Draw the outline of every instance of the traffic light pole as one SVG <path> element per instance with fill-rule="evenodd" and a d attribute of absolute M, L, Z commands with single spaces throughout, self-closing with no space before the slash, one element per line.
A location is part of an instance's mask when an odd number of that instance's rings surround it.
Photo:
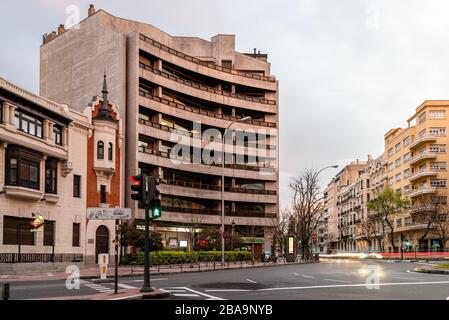
<path fill-rule="evenodd" d="M 141 292 L 150 292 L 154 291 L 150 284 L 150 232 L 149 228 L 150 216 L 150 209 L 148 205 L 145 205 L 145 234 L 144 257 L 144 283 Z"/>

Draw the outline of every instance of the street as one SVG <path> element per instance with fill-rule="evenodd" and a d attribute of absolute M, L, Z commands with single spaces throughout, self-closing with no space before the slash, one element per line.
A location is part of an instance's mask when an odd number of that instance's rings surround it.
<path fill-rule="evenodd" d="M 297 265 L 280 265 L 268 267 L 202 272 L 181 273 L 166 275 L 151 275 L 152 286 L 171 291 L 172 295 L 169 299 L 196 300 L 232 300 L 237 299 L 250 300 L 279 299 L 304 300 L 308 299 L 321 300 L 386 299 L 400 299 L 411 300 L 420 299 L 447 300 L 449 296 L 449 276 L 444 275 L 415 273 L 413 269 L 421 265 L 430 265 L 424 262 L 402 262 L 367 260 L 354 261 L 348 260 L 330 260 L 318 263 Z M 46 281 L 18 282 L 11 283 L 11 299 L 39 299 L 76 296 L 87 296 L 107 292 L 113 292 L 113 280 L 107 283 L 96 283 L 91 280 L 81 280 L 80 290 L 67 290 L 63 280 Z M 143 282 L 143 277 L 127 277 L 119 280 L 119 290 L 127 289 L 140 288 Z M 369 270 L 376 270 L 379 279 L 379 283 L 368 281 L 373 273 Z"/>

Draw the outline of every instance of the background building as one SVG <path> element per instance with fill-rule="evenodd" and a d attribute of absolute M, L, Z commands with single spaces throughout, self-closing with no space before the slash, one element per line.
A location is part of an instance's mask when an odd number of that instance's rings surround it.
<path fill-rule="evenodd" d="M 185 241 L 191 246 L 196 242 L 190 233 L 198 233 L 206 227 L 218 227 L 221 222 L 221 163 L 195 162 L 190 154 L 183 159 L 188 163 L 176 163 L 170 159 L 171 150 L 181 141 L 191 152 L 208 150 L 207 144 L 200 139 L 205 130 L 212 129 L 222 133 L 230 126 L 236 131 L 251 130 L 260 133 L 257 137 L 249 137 L 242 146 L 232 144 L 226 147 L 226 154 L 233 159 L 224 166 L 225 186 L 226 235 L 237 233 L 243 242 L 254 243 L 256 254 L 270 248 L 271 234 L 278 211 L 278 134 L 278 81 L 271 75 L 267 55 L 259 52 L 244 54 L 235 51 L 235 36 L 219 34 L 208 41 L 194 37 L 174 37 L 150 25 L 115 17 L 101 10 L 96 12 L 91 5 L 88 17 L 74 28 L 66 31 L 62 25 L 54 32 L 45 35 L 41 53 L 41 95 L 66 103 L 81 111 L 89 103 L 93 88 L 98 87 L 98 74 L 107 69 L 110 98 L 122 115 L 126 145 L 119 152 L 126 163 L 125 170 L 116 172 L 114 178 L 120 176 L 121 186 L 128 186 L 129 176 L 142 172 L 163 178 L 162 194 L 163 216 L 153 225 L 162 235 L 166 245 L 175 248 Z M 124 204 L 135 209 L 134 216 L 138 221 L 145 216 L 130 199 L 129 188 L 125 188 Z M 267 151 L 253 159 L 247 156 L 256 149 Z M 238 124 L 239 119 L 250 116 L 253 120 Z M 239 156 L 244 156 L 244 163 L 236 163 Z M 201 122 L 201 129 L 197 128 L 193 122 Z"/>

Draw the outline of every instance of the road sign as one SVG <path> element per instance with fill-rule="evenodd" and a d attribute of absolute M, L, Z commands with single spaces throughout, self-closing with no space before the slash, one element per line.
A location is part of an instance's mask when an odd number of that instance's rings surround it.
<path fill-rule="evenodd" d="M 130 220 L 132 212 L 130 208 L 88 208 L 87 211 L 87 218 L 91 220 Z"/>

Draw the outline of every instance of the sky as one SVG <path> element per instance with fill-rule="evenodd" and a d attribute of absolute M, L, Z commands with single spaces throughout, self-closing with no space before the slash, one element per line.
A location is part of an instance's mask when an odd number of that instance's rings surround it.
<path fill-rule="evenodd" d="M 236 50 L 240 52 L 252 52 L 254 48 L 268 54 L 272 73 L 280 82 L 280 190 L 281 208 L 290 204 L 289 180 L 308 169 L 318 170 L 323 167 L 336 164 L 342 167 L 354 159 L 366 160 L 368 154 L 378 157 L 383 152 L 383 135 L 391 128 L 405 126 L 406 120 L 424 100 L 449 99 L 449 18 L 449 2 L 445 0 L 297 0 L 293 1 L 257 0 L 229 0 L 225 1 L 205 0 L 93 0 L 87 1 L 67 0 L 1 0 L 0 5 L 0 36 L 2 43 L 0 54 L 0 76 L 36 93 L 39 89 L 39 50 L 43 34 L 54 30 L 67 19 L 66 8 L 71 5 L 79 6 L 82 20 L 90 3 L 117 16 L 149 23 L 174 36 L 197 36 L 208 40 L 218 33 L 236 35 Z M 340 169 L 327 169 L 320 176 L 323 187 Z"/>

